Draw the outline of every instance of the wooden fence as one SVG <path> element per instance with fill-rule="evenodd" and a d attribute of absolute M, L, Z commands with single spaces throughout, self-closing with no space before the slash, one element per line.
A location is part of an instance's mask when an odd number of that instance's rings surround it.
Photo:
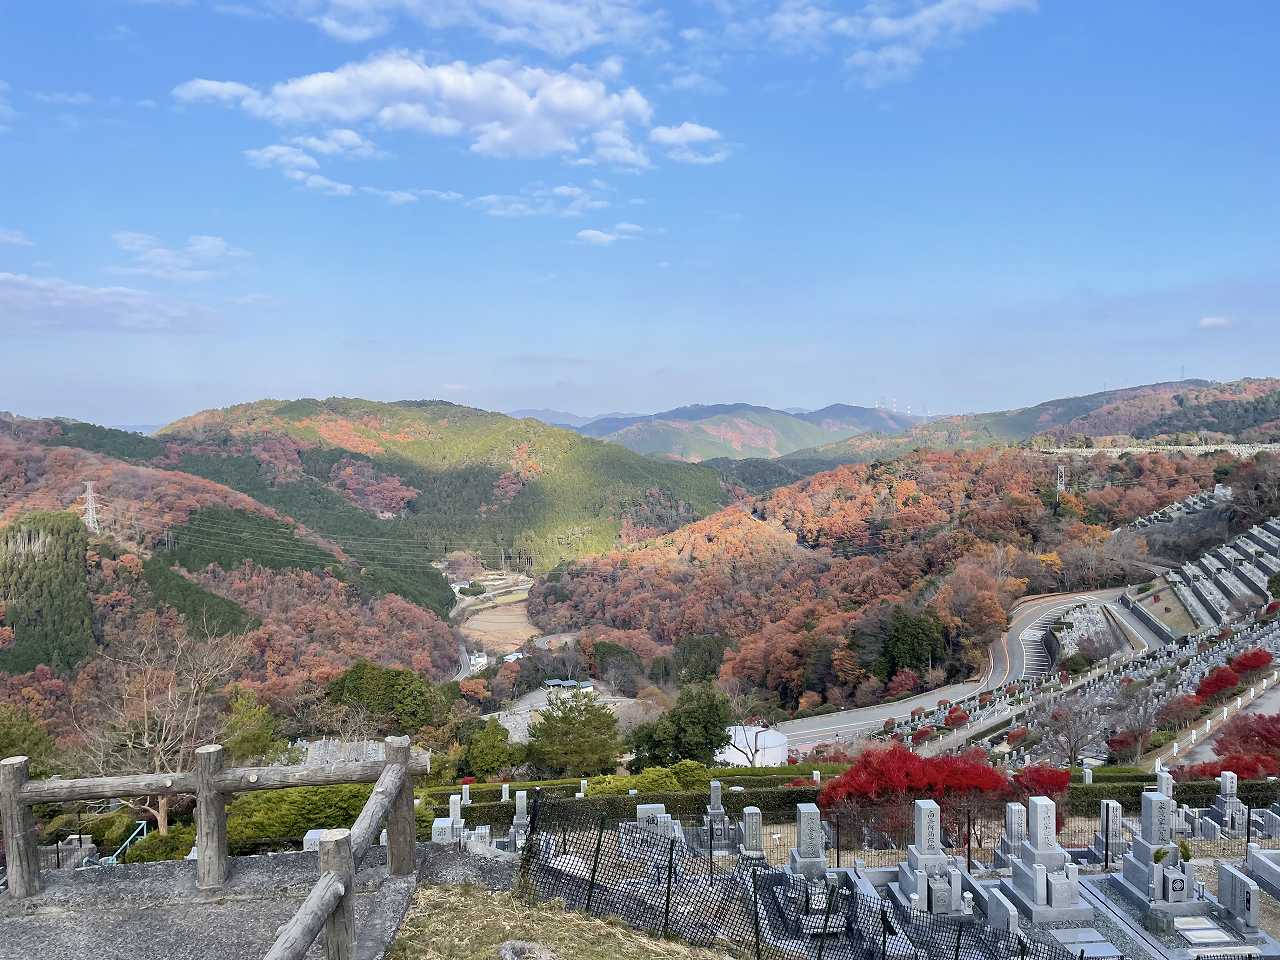
<path fill-rule="evenodd" d="M 266 960 L 298 960 L 324 930 L 326 960 L 347 960 L 354 954 L 354 876 L 357 868 L 377 839 L 384 820 L 387 824 L 389 869 L 392 876 L 410 876 L 415 870 L 416 824 L 412 791 L 413 777 L 430 771 L 430 757 L 413 758 L 408 737 L 387 737 L 384 761 L 353 761 L 290 767 L 225 767 L 223 746 L 210 744 L 196 749 L 196 769 L 192 772 L 74 779 L 28 780 L 28 757 L 0 759 L 0 828 L 4 834 L 10 896 L 26 899 L 42 889 L 38 840 L 32 809 L 32 804 L 127 797 L 191 794 L 196 796 L 196 869 L 198 889 L 215 890 L 224 886 L 228 870 L 226 795 L 256 790 L 375 782 L 373 790 L 351 830 L 327 830 L 319 841 L 320 877 L 303 904 L 281 931 Z"/>

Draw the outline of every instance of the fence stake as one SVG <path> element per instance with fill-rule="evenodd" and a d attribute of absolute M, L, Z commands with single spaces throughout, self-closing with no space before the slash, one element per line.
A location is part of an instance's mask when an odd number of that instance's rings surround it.
<path fill-rule="evenodd" d="M 542 787 L 535 787 L 533 801 L 533 806 L 530 820 L 529 831 L 530 835 L 536 834 L 537 828 L 542 791 Z"/>
<path fill-rule="evenodd" d="M 758 879 L 759 868 L 755 867 L 752 871 L 752 890 L 754 905 L 754 924 L 755 956 L 756 960 L 760 960 L 762 947 L 761 942 L 761 933 Z"/>
<path fill-rule="evenodd" d="M 331 872 L 337 875 L 344 893 L 324 924 L 324 960 L 353 960 L 355 949 L 354 906 L 355 902 L 354 878 L 355 870 L 349 829 L 327 830 L 319 840 L 319 868 L 321 873 Z"/>
<path fill-rule="evenodd" d="M 392 802 L 387 820 L 389 872 L 394 876 L 407 876 L 414 873 L 416 864 L 416 820 L 414 811 L 413 784 L 410 772 L 410 741 L 408 737 L 386 737 L 384 749 L 386 763 L 401 763 L 405 771 L 401 787 Z"/>
<path fill-rule="evenodd" d="M 28 778 L 28 758 L 23 755 L 0 760 L 0 826 L 4 835 L 9 892 L 15 898 L 27 898 L 41 891 L 40 865 L 35 823 L 31 808 L 21 800 L 20 793 Z"/>
<path fill-rule="evenodd" d="M 953 960 L 959 960 L 961 949 L 961 941 L 964 928 L 964 924 L 957 923 L 956 928 L 957 934 Z"/>
<path fill-rule="evenodd" d="M 586 913 L 591 914 L 594 890 L 599 863 L 601 855 L 604 824 L 606 816 L 602 815 L 599 820 L 597 840 L 593 862 L 590 877 L 586 907 Z"/>
<path fill-rule="evenodd" d="M 835 865 L 837 869 L 841 869 L 841 815 L 837 812 L 835 824 L 835 838 L 836 842 L 835 859 Z"/>
<path fill-rule="evenodd" d="M 714 846 L 713 829 L 709 826 L 707 832 L 708 856 L 708 869 L 709 867 L 708 878 L 709 886 L 714 884 Z"/>
<path fill-rule="evenodd" d="M 669 933 L 669 928 L 674 862 L 675 838 L 673 837 L 669 842 L 668 868 L 667 873 L 665 894 L 663 936 L 667 937 Z"/>
<path fill-rule="evenodd" d="M 227 876 L 227 832 L 225 795 L 216 788 L 213 780 L 224 767 L 224 751 L 221 745 L 212 744 L 199 747 L 195 750 L 197 790 L 196 836 L 197 858 L 197 887 L 202 890 L 222 888 Z"/>
<path fill-rule="evenodd" d="M 831 885 L 827 883 L 826 888 L 827 899 L 822 929 L 818 941 L 818 947 L 816 960 L 822 960 L 826 942 L 830 916 L 834 902 L 836 898 L 837 889 L 833 889 Z"/>
<path fill-rule="evenodd" d="M 1245 847 L 1244 862 L 1247 866 L 1248 854 L 1248 849 L 1251 839 L 1252 808 L 1249 804 L 1245 806 L 1246 812 Z"/>
<path fill-rule="evenodd" d="M 966 847 L 967 871 L 971 873 L 973 869 L 972 854 L 972 809 L 966 811 L 967 820 L 966 831 Z"/>
<path fill-rule="evenodd" d="M 887 943 L 889 935 L 889 921 L 886 907 L 882 906 L 881 911 L 882 937 L 881 950 L 882 960 L 887 960 Z"/>
<path fill-rule="evenodd" d="M 1104 873 L 1110 870 L 1110 833 L 1109 824 L 1111 807 L 1108 804 L 1104 809 Z"/>

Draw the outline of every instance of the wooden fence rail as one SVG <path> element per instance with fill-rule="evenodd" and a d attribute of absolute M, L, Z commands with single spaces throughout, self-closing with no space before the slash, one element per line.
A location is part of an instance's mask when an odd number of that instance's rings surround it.
<path fill-rule="evenodd" d="M 196 797 L 197 886 L 201 889 L 219 889 L 225 884 L 228 866 L 226 803 L 228 794 L 265 789 L 375 782 L 374 790 L 344 843 L 347 850 L 355 852 L 354 865 L 358 865 L 375 841 L 383 821 L 387 820 L 389 865 L 392 875 L 404 876 L 414 872 L 416 829 L 412 791 L 413 777 L 430 771 L 430 757 L 412 757 L 408 737 L 387 737 L 384 761 L 355 761 L 291 767 L 224 767 L 224 748 L 216 743 L 196 749 L 196 770 L 188 772 L 92 778 L 28 780 L 28 757 L 12 757 L 0 760 L 0 827 L 4 837 L 10 895 L 20 899 L 38 894 L 42 888 L 37 833 L 31 806 L 37 803 L 194 793 Z M 326 904 L 334 896 L 329 891 L 316 904 Z M 281 958 L 303 954 L 283 953 Z"/>

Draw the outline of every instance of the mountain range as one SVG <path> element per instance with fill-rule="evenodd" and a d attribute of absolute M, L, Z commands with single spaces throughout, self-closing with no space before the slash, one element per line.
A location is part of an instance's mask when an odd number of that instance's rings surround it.
<path fill-rule="evenodd" d="M 539 411 L 519 411 L 547 422 L 555 422 L 589 436 L 619 444 L 635 452 L 654 457 L 695 462 L 717 458 L 738 459 L 755 457 L 774 458 L 799 450 L 871 432 L 893 435 L 902 434 L 923 419 L 882 409 L 838 404 L 807 412 L 796 408 L 781 410 L 744 403 L 690 405 L 648 415 L 610 414 L 588 419 L 555 411 L 541 411 L 547 417 L 537 416 Z"/>

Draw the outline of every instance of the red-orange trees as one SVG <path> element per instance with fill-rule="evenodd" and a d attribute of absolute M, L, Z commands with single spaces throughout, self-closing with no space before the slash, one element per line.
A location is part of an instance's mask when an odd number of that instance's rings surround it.
<path fill-rule="evenodd" d="M 950 729 L 956 729 L 966 724 L 969 720 L 969 714 L 959 706 L 950 708 L 943 723 Z"/>
<path fill-rule="evenodd" d="M 1208 700 L 1219 694 L 1233 690 L 1240 684 L 1240 676 L 1228 666 L 1220 666 L 1212 671 L 1202 680 L 1197 689 L 1197 695 L 1204 700 Z"/>
<path fill-rule="evenodd" d="M 1184 727 L 1197 719 L 1203 702 L 1199 696 L 1187 694 L 1174 698 L 1163 706 L 1158 716 L 1158 721 L 1162 727 Z"/>
<path fill-rule="evenodd" d="M 1011 783 L 1004 774 L 989 763 L 981 750 L 974 750 L 963 754 L 923 758 L 901 746 L 895 745 L 888 748 L 869 750 L 860 755 L 850 768 L 823 786 L 818 802 L 825 808 L 847 803 L 874 801 L 887 802 L 931 798 L 940 802 L 963 795 L 986 794 L 994 797 L 1007 793 Z"/>
<path fill-rule="evenodd" d="M 1230 668 L 1238 674 L 1245 674 L 1264 669 L 1273 662 L 1273 657 L 1267 650 L 1260 648 L 1254 648 L 1241 653 L 1230 662 Z"/>

